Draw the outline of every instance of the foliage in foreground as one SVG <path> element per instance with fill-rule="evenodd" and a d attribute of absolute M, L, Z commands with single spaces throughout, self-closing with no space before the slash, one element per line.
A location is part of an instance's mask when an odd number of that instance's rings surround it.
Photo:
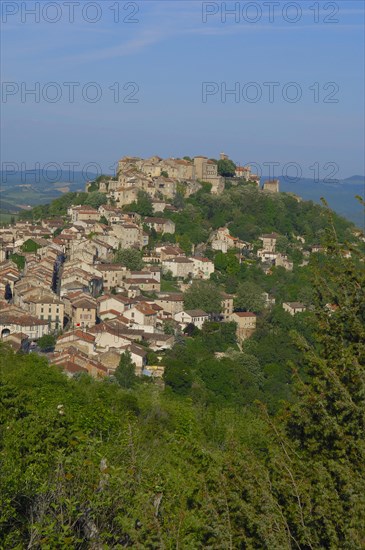
<path fill-rule="evenodd" d="M 297 400 L 271 417 L 264 407 L 251 408 L 202 402 L 199 391 L 184 398 L 152 385 L 139 385 L 133 390 L 123 390 L 119 385 L 106 381 L 94 381 L 84 376 L 77 380 L 71 380 L 36 356 L 15 355 L 2 345 L 1 351 L 0 414 L 2 429 L 0 441 L 2 476 L 0 530 L 2 547 L 7 548 L 131 548 L 212 548 L 303 549 L 326 548 L 359 549 L 365 546 L 365 465 L 364 416 L 365 317 L 364 274 L 332 247 L 332 254 L 321 260 L 316 273 L 316 341 L 310 342 L 298 334 L 293 334 L 307 364 L 306 377 L 297 377 Z M 337 305 L 331 315 L 323 306 L 328 303 Z"/>

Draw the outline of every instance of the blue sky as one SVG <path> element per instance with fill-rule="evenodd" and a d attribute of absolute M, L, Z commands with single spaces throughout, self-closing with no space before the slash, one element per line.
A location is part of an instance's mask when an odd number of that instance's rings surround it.
<path fill-rule="evenodd" d="M 256 162 L 268 173 L 263 163 L 279 162 L 277 176 L 287 162 L 300 164 L 304 177 L 314 175 L 310 167 L 318 163 L 321 178 L 327 176 L 326 163 L 337 162 L 340 177 L 364 173 L 364 7 L 363 1 L 311 2 L 274 2 L 274 21 L 270 22 L 268 8 L 263 2 L 226 2 L 226 9 L 239 8 L 235 15 L 228 15 L 224 22 L 224 3 L 191 1 L 89 2 L 82 0 L 74 5 L 74 23 L 70 22 L 70 8 L 62 2 L 40 2 L 39 22 L 18 3 L 3 0 L 2 5 L 1 59 L 2 95 L 2 162 L 24 163 L 28 169 L 36 164 L 78 162 L 80 167 L 94 161 L 109 173 L 116 160 L 125 155 L 176 157 L 201 154 L 216 158 L 222 150 L 238 163 Z M 98 89 L 102 95 L 99 101 L 92 103 L 83 98 L 81 90 L 91 81 L 98 85 L 85 87 L 90 99 Z M 39 101 L 23 92 L 34 87 L 36 82 L 40 89 Z M 73 104 L 69 100 L 69 88 L 64 82 L 77 82 Z M 215 93 L 202 100 L 202 89 L 208 81 Z M 224 103 L 224 87 L 238 90 L 239 96 L 227 95 Z M 135 103 L 123 102 L 136 86 Z M 53 103 L 43 98 L 46 93 L 51 100 L 55 93 L 61 93 L 60 100 Z M 275 82 L 273 102 L 269 101 L 269 82 Z M 290 101 L 299 90 L 302 96 L 296 103 L 283 99 L 283 93 Z M 27 10 L 35 9 L 37 2 L 25 2 Z M 249 101 L 259 91 L 262 97 L 255 103 Z M 114 96 L 118 86 L 120 94 L 119 103 Z M 339 100 L 335 103 L 324 102 L 325 98 Z M 124 84 L 133 82 L 128 89 L 123 91 Z M 115 19 L 119 8 L 119 22 Z"/>

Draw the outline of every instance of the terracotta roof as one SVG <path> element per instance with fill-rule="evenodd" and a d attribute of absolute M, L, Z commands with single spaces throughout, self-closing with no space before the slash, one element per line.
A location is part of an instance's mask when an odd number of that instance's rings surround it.
<path fill-rule="evenodd" d="M 74 336 L 76 340 L 77 339 L 83 340 L 92 343 L 95 341 L 95 337 L 92 335 L 81 330 L 77 329 L 73 331 L 63 334 L 64 335 L 58 337 L 57 342 L 60 341 L 66 340 Z"/>
<path fill-rule="evenodd" d="M 88 373 L 87 369 L 70 360 L 67 360 L 59 364 L 66 370 L 66 371 L 72 374 L 75 373 L 79 372 L 83 372 Z"/>
<path fill-rule="evenodd" d="M 128 348 L 131 352 L 144 358 L 145 357 L 147 356 L 147 351 L 142 347 L 140 347 L 134 344 L 132 344 L 128 346 Z"/>
<path fill-rule="evenodd" d="M 183 300 L 183 293 L 175 293 L 171 292 L 171 293 L 166 292 L 164 293 L 160 293 L 159 292 L 157 300 L 167 301 L 171 301 L 182 302 Z"/>
<path fill-rule="evenodd" d="M 164 260 L 164 262 L 169 263 L 167 262 L 176 263 L 193 263 L 193 261 L 186 257 L 181 256 L 177 256 L 179 257 Z"/>
<path fill-rule="evenodd" d="M 151 278 L 129 278 L 125 280 L 126 283 L 131 284 L 136 284 L 138 287 L 138 284 L 159 284 L 159 281 L 156 280 Z"/>
<path fill-rule="evenodd" d="M 298 302 L 283 302 L 287 305 L 292 308 L 298 309 L 299 308 L 303 308 L 307 307 L 302 303 Z"/>
<path fill-rule="evenodd" d="M 185 310 L 184 313 L 186 313 L 192 317 L 196 317 L 207 316 L 209 315 L 203 310 L 201 309 L 194 309 L 190 310 Z"/>
<path fill-rule="evenodd" d="M 140 312 L 147 316 L 156 315 L 156 311 L 150 307 L 146 306 L 142 304 L 138 304 L 135 309 Z"/>
<path fill-rule="evenodd" d="M 212 263 L 212 262 L 209 258 L 198 256 L 194 256 L 196 257 L 191 257 L 192 260 L 196 260 L 206 263 Z"/>
<path fill-rule="evenodd" d="M 96 304 L 91 301 L 92 300 L 83 299 L 82 299 L 72 302 L 72 307 L 76 308 L 89 309 L 96 309 Z"/>
<path fill-rule="evenodd" d="M 35 326 L 48 325 L 48 321 L 39 319 L 30 315 L 24 315 L 8 312 L 0 312 L 0 325 L 5 325 L 14 324 L 22 326 Z"/>
<path fill-rule="evenodd" d="M 111 310 L 106 310 L 99 313 L 99 316 L 104 316 L 110 314 L 117 316 L 119 316 L 120 312 L 117 311 L 113 309 L 109 309 Z"/>
<path fill-rule="evenodd" d="M 125 266 L 122 266 L 118 264 L 95 264 L 94 267 L 100 271 L 126 271 L 126 270 Z"/>
<path fill-rule="evenodd" d="M 110 299 L 113 299 L 120 302 L 121 303 L 125 304 L 127 303 L 131 303 L 131 299 L 125 296 L 119 295 L 118 294 L 114 295 L 108 295 L 110 294 L 106 295 L 103 295 L 97 298 L 97 302 L 100 303 L 106 301 Z"/>
<path fill-rule="evenodd" d="M 159 224 L 164 224 L 170 221 L 172 221 L 164 218 L 160 218 L 148 217 L 144 219 L 145 224 L 146 223 Z"/>

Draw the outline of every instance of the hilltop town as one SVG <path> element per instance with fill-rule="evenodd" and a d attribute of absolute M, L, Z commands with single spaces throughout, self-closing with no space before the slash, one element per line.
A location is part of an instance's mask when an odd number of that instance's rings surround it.
<path fill-rule="evenodd" d="M 120 362 L 121 354 L 127 353 L 135 367 L 136 375 L 161 379 L 164 369 L 161 360 L 165 352 L 172 349 L 178 338 L 191 334 L 194 329 L 202 330 L 206 322 L 229 323 L 234 327 L 236 344 L 240 350 L 255 331 L 260 313 L 275 306 L 275 296 L 261 288 L 262 307 L 252 311 L 220 282 L 224 262 L 233 262 L 232 274 L 244 268 L 259 269 L 263 277 L 268 277 L 279 268 L 279 273 L 292 272 L 297 262 L 298 269 L 307 267 L 312 255 L 324 252 L 323 246 L 301 234 L 281 234 L 277 231 L 262 233 L 252 240 L 239 238 L 229 223 L 212 224 L 202 242 L 187 241 L 183 230 L 177 228 L 189 200 L 197 197 L 222 196 L 232 190 L 245 189 L 257 198 L 280 195 L 278 179 L 261 183 L 259 177 L 251 173 L 250 167 L 227 166 L 232 172 L 228 178 L 220 174 L 229 162 L 227 155 L 221 154 L 220 162 L 202 157 L 175 159 L 125 157 L 119 161 L 116 177 L 106 176 L 86 185 L 87 196 L 97 198 L 101 204 L 69 204 L 64 215 L 21 221 L 0 229 L 0 293 L 1 299 L 0 328 L 1 338 L 17 350 L 46 352 L 50 363 L 61 366 L 70 377 L 78 373 L 87 373 L 96 378 L 113 375 Z M 219 296 L 219 304 L 211 308 L 199 307 L 199 297 L 195 306 L 190 308 L 188 296 L 195 287 L 199 293 L 199 284 L 214 284 Z M 281 299 L 280 307 L 292 316 L 310 309 L 310 302 L 291 300 L 289 291 L 286 299 Z M 353 232 L 358 242 L 365 241 L 360 232 Z M 48 345 L 39 346 L 38 342 L 47 341 L 47 336 L 51 336 Z M 294 205 L 301 201 L 298 197 L 290 197 Z M 192 227 L 196 222 L 192 219 L 186 222 Z"/>

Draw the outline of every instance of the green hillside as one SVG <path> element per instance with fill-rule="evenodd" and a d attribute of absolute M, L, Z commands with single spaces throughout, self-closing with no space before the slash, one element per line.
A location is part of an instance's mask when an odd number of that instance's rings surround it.
<path fill-rule="evenodd" d="M 269 324 L 261 325 L 261 332 L 241 354 L 232 343 L 229 323 L 223 331 L 211 322 L 202 333 L 180 340 L 164 359 L 166 388 L 130 378 L 125 390 L 113 379 L 95 381 L 84 375 L 72 381 L 37 355 L 15 355 L 2 345 L 0 349 L 0 420 L 1 424 L 0 547 L 5 548 L 255 548 L 259 549 L 326 548 L 356 549 L 364 547 L 365 519 L 365 370 L 365 279 L 356 257 L 344 259 L 333 229 L 327 228 L 327 256 L 316 255 L 308 276 L 312 285 L 312 312 L 296 321 L 274 312 Z M 324 306 L 329 302 L 338 306 L 331 315 Z M 218 351 L 227 353 L 221 360 L 214 355 Z"/>

